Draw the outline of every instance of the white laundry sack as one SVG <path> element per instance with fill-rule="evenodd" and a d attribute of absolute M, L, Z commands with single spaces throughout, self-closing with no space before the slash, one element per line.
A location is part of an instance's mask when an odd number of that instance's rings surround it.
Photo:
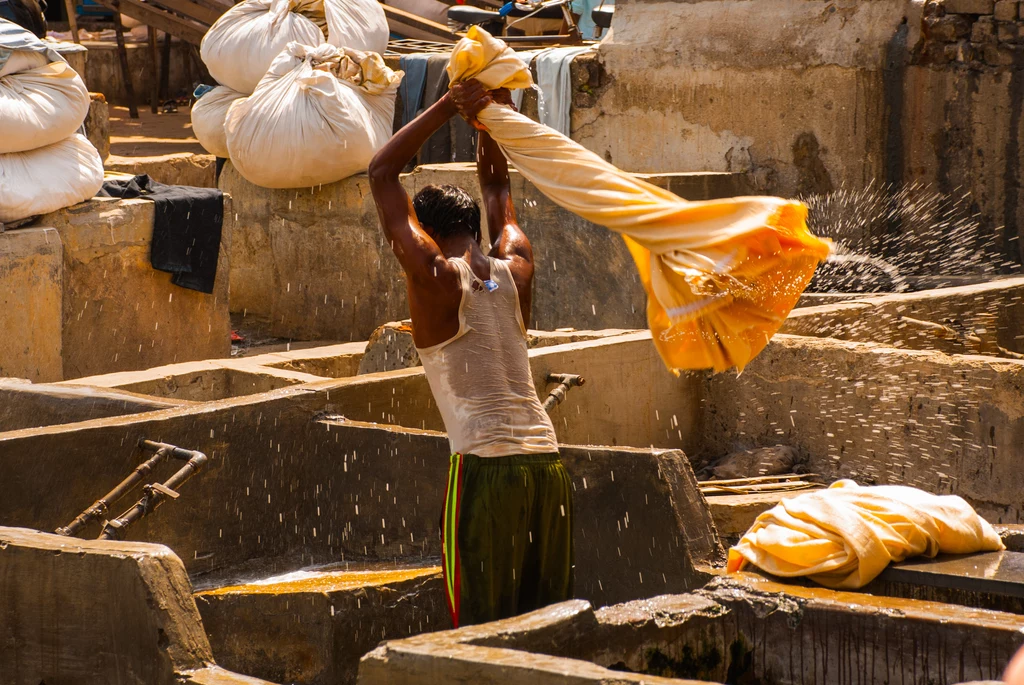
<path fill-rule="evenodd" d="M 32 150 L 61 141 L 77 131 L 87 116 L 90 104 L 90 97 L 82 79 L 66 62 L 54 62 L 0 77 L 0 154 Z"/>
<path fill-rule="evenodd" d="M 300 0 L 244 0 L 227 11 L 208 30 L 201 43 L 201 56 L 211 75 L 220 84 L 244 94 L 251 94 L 274 60 L 289 43 L 294 41 L 317 46 L 325 41 L 324 33 L 313 21 L 297 12 L 311 3 Z"/>
<path fill-rule="evenodd" d="M 386 51 L 390 34 L 387 18 L 379 0 L 323 0 L 327 29 L 327 42 L 344 49 L 382 54 Z"/>
<path fill-rule="evenodd" d="M 225 129 L 225 121 L 229 108 L 237 101 L 248 96 L 223 86 L 218 86 L 202 95 L 192 106 L 191 115 L 193 132 L 200 143 L 208 152 L 218 157 L 229 158 Z"/>
<path fill-rule="evenodd" d="M 345 50 L 326 44 L 315 47 L 292 43 L 277 58 L 253 94 L 230 107 L 225 124 L 228 150 L 233 164 L 240 174 L 254 184 L 270 188 L 300 188 L 338 181 L 365 170 L 373 156 L 391 137 L 396 93 L 402 74 L 388 69 L 379 54 Z"/>
<path fill-rule="evenodd" d="M 14 50 L 0 69 L 0 77 L 19 72 L 37 68 L 44 66 L 51 61 L 45 54 L 31 50 Z"/>
<path fill-rule="evenodd" d="M 0 154 L 0 223 L 10 222 L 55 211 L 92 198 L 100 190 L 104 175 L 103 165 L 97 149 L 82 134 L 74 134 L 61 141 L 32 151 Z"/>

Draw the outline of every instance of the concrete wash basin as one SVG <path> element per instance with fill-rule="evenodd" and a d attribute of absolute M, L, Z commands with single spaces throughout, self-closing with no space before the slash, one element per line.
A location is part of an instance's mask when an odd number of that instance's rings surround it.
<path fill-rule="evenodd" d="M 48 531 L 67 522 L 138 463 L 128 447 L 143 437 L 199 449 L 210 457 L 209 468 L 189 484 L 181 499 L 132 528 L 132 537 L 165 542 L 192 576 L 213 657 L 254 677 L 300 682 L 353 682 L 360 652 L 381 639 L 416 635 L 443 624 L 445 617 L 435 572 L 348 587 L 292 587 L 273 594 L 245 589 L 211 592 L 234 584 L 342 561 L 388 569 L 437 566 L 437 527 L 448 447 L 423 372 L 415 367 L 341 378 L 307 378 L 303 364 L 333 364 L 347 353 L 303 350 L 258 366 L 299 381 L 259 393 L 204 401 L 158 400 L 174 406 L 0 433 L 0 481 L 10 484 L 0 503 L 0 521 Z M 961 494 L 992 522 L 1020 520 L 1024 361 L 944 353 L 854 341 L 780 334 L 741 375 L 667 374 L 645 332 L 620 334 L 530 350 L 537 386 L 552 372 L 575 372 L 589 380 L 552 413 L 565 449 L 578 501 L 577 594 L 596 608 L 661 595 L 698 594 L 723 556 L 716 532 L 688 467 L 739 449 L 784 444 L 800 452 L 823 481 L 847 475 L 865 483 L 903 482 L 936 492 Z M 749 610 L 725 601 L 731 589 L 716 584 L 711 602 L 730 609 L 727 620 L 704 617 L 720 658 L 716 666 L 698 642 L 665 642 L 661 657 L 645 656 L 647 648 L 582 659 L 605 681 L 656 682 L 645 671 L 685 677 L 691 656 L 717 680 L 728 680 L 740 629 L 728 627 Z M 948 598 L 944 615 L 969 617 L 960 628 L 983 647 L 963 653 L 955 631 L 941 649 L 964 655 L 964 679 L 997 675 L 1016 642 L 987 642 L 991 624 L 1019 626 L 1019 617 L 972 608 L 967 600 Z M 774 653 L 816 648 L 805 635 L 786 643 L 775 621 L 798 615 L 758 601 L 760 591 L 783 595 L 782 606 L 814 599 L 831 631 L 835 595 L 759 586 L 743 590 L 754 612 L 743 638 Z M 879 654 L 879 647 L 856 646 L 877 632 L 921 645 L 926 638 L 899 620 L 914 604 L 904 604 L 843 634 L 829 654 Z M 942 682 L 958 682 L 959 673 L 933 659 L 915 667 Z M 516 669 L 536 660 L 518 651 L 494 663 Z M 864 665 L 828 662 L 828 673 L 856 674 Z M 786 673 L 754 655 L 752 674 Z M 537 647 L 544 660 L 575 655 L 571 652 Z M 823 670 L 822 657 L 804 657 L 803 668 Z M 914 673 L 909 655 L 892 672 Z M 343 363 L 356 369 L 363 352 L 356 350 Z M 601 643 L 607 651 L 625 641 L 616 635 Z M 175 375 L 155 368 L 149 382 Z M 383 659 L 400 665 L 399 650 Z"/>
<path fill-rule="evenodd" d="M 587 602 L 575 600 L 505 621 L 386 642 L 363 658 L 359 668 L 358 685 L 429 685 L 442 682 L 472 682 L 480 685 L 593 684 L 682 685 L 696 682 L 829 683 L 941 682 L 952 683 L 999 678 L 1009 658 L 1024 641 L 1024 617 L 995 611 L 972 610 L 935 602 L 889 598 L 780 584 L 749 574 L 719 578 L 691 594 L 659 596 L 595 610 Z"/>

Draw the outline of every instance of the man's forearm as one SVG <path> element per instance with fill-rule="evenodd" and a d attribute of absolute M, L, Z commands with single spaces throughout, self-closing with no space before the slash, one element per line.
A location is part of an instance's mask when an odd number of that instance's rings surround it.
<path fill-rule="evenodd" d="M 499 146 L 487 132 L 481 131 L 478 137 L 478 177 L 481 188 L 507 188 L 509 183 L 507 161 Z"/>
<path fill-rule="evenodd" d="M 397 178 L 407 164 L 417 153 L 423 143 L 455 114 L 456 110 L 450 96 L 446 94 L 415 119 L 397 132 L 375 155 L 369 166 L 369 174 L 372 180 L 380 180 L 391 177 Z"/>

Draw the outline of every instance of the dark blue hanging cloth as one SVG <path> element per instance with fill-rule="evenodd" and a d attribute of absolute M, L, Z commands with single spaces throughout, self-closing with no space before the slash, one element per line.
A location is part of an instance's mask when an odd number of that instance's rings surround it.
<path fill-rule="evenodd" d="M 127 199 L 142 198 L 153 202 L 155 206 L 151 259 L 153 268 L 173 274 L 172 284 L 209 294 L 213 292 L 219 256 L 223 219 L 223 193 L 217 189 L 186 186 L 169 186 L 152 181 L 147 175 L 139 175 L 130 179 L 105 181 L 97 196 Z"/>

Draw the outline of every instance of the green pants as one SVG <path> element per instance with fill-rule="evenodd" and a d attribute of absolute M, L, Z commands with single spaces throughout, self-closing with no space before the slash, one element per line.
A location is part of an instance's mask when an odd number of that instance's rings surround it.
<path fill-rule="evenodd" d="M 449 606 L 455 627 L 476 624 L 513 616 L 572 598 L 573 583 L 572 497 L 570 480 L 557 455 L 520 455 L 492 458 L 455 454 L 450 457 L 449 479 L 442 524 L 443 546 L 443 569 Z"/>

